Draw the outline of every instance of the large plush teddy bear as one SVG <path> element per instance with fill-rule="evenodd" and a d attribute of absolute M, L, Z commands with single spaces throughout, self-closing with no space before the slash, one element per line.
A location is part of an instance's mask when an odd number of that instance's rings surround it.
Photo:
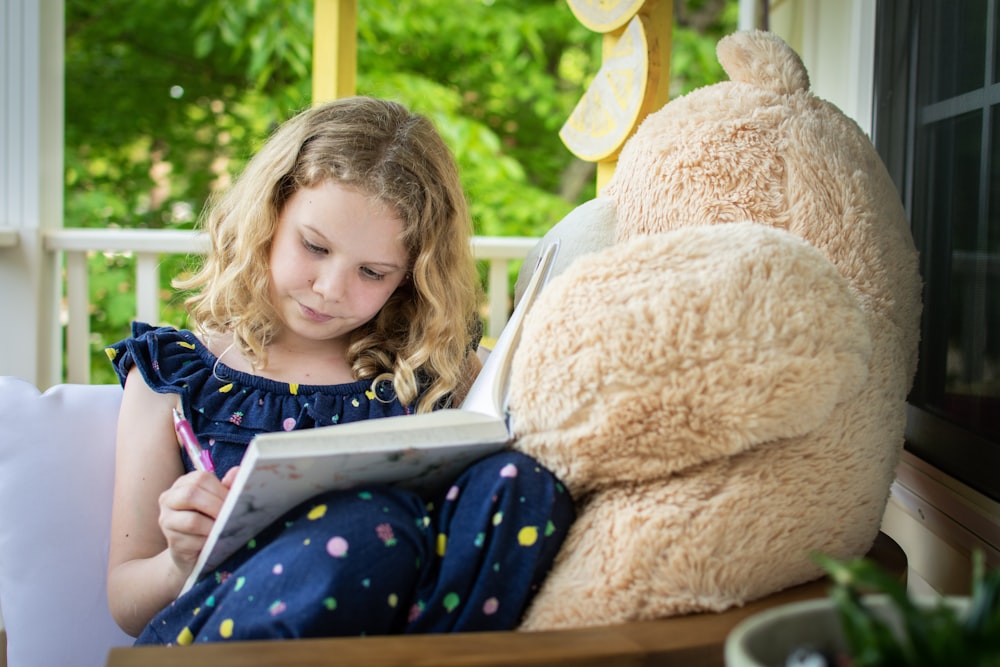
<path fill-rule="evenodd" d="M 717 55 L 731 80 L 694 91 L 649 116 L 623 148 L 614 177 L 598 199 L 573 213 L 552 231 L 571 251 L 529 312 L 513 365 L 510 402 L 517 448 L 536 457 L 563 479 L 578 505 L 578 518 L 521 628 L 528 630 L 622 622 L 728 608 L 821 575 L 809 554 L 816 550 L 841 558 L 863 555 L 877 535 L 903 439 L 905 400 L 916 367 L 920 304 L 917 257 L 899 196 L 868 137 L 836 107 L 812 95 L 802 60 L 778 37 L 760 31 L 735 33 L 719 42 Z"/>

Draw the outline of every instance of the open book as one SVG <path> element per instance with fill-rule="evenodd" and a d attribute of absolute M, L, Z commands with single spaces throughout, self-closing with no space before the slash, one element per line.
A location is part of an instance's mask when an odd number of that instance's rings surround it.
<path fill-rule="evenodd" d="M 475 460 L 507 447 L 511 439 L 506 399 L 511 362 L 525 314 L 547 281 L 558 245 L 553 243 L 543 251 L 528 285 L 461 406 L 423 414 L 397 416 L 304 430 L 257 435 L 248 447 L 236 477 L 193 570 L 181 592 L 189 590 L 203 573 L 210 572 L 269 524 L 300 503 L 324 491 L 364 484 L 394 484 L 429 493 L 440 490 Z"/>

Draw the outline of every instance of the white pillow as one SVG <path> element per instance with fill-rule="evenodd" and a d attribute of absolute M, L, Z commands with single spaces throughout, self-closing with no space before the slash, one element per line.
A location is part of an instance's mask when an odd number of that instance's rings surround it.
<path fill-rule="evenodd" d="M 519 271 L 515 285 L 515 305 L 519 302 L 535 268 L 541 251 L 552 243 L 559 241 L 559 248 L 550 271 L 550 280 L 565 270 L 577 257 L 594 252 L 598 252 L 614 245 L 617 214 L 616 202 L 608 197 L 599 196 L 582 204 L 571 211 L 551 228 L 527 255 Z"/>
<path fill-rule="evenodd" d="M 114 465 L 114 445 L 117 417 L 122 391 L 118 385 L 59 385 L 42 394 L 32 385 L 14 377 L 0 377 L 0 597 L 7 634 L 8 667 L 97 667 L 105 664 L 110 647 L 130 644 L 132 639 L 117 627 L 108 610 L 105 587 Z"/>

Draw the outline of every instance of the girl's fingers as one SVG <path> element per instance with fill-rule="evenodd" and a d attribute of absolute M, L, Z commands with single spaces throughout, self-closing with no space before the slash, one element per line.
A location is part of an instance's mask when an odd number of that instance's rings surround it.
<path fill-rule="evenodd" d="M 189 570 L 197 559 L 211 529 L 228 489 L 211 473 L 196 471 L 182 476 L 168 489 L 161 494 L 159 501 L 160 507 L 159 526 L 166 539 L 172 559 L 183 570 Z"/>
<path fill-rule="evenodd" d="M 231 488 L 234 481 L 239 470 L 239 466 L 234 466 L 228 470 L 222 479 L 221 483 L 227 490 Z"/>
<path fill-rule="evenodd" d="M 160 499 L 161 513 L 165 510 L 198 512 L 214 520 L 223 502 L 228 490 L 212 473 L 197 471 L 182 476 L 168 489 L 161 494 Z"/>

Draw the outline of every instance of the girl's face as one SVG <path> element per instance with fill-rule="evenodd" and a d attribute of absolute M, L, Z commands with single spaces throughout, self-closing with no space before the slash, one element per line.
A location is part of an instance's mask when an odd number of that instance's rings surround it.
<path fill-rule="evenodd" d="M 270 253 L 270 298 L 284 325 L 274 343 L 299 345 L 339 339 L 371 320 L 405 278 L 408 270 L 408 256 L 401 242 L 402 222 L 394 211 L 370 197 L 330 180 L 313 187 L 300 189 L 286 203 L 280 214 Z"/>

